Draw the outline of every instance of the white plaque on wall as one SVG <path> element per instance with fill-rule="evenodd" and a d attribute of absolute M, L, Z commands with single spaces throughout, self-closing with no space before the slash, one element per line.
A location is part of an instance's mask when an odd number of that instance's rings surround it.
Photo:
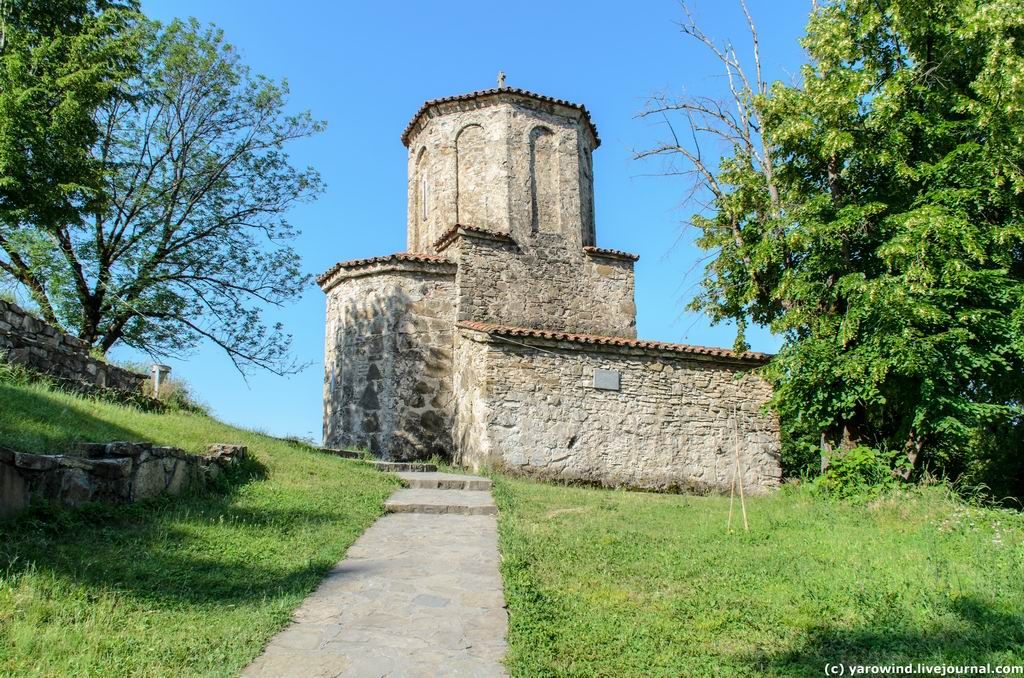
<path fill-rule="evenodd" d="M 593 386 L 597 389 L 618 391 L 620 388 L 620 374 L 618 371 L 595 368 L 593 378 Z"/>

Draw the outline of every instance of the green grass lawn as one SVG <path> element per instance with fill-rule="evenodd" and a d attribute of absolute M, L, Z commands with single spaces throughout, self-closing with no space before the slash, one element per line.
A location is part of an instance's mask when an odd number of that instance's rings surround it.
<path fill-rule="evenodd" d="M 0 526 L 0 675 L 191 676 L 234 675 L 259 653 L 266 640 L 287 622 L 291 612 L 359 535 L 381 514 L 383 501 L 398 481 L 361 465 L 223 424 L 205 416 L 185 414 L 152 414 L 72 396 L 37 385 L 0 383 L 0 445 L 25 451 L 58 452 L 76 441 L 144 440 L 199 452 L 212 442 L 244 443 L 264 470 L 260 477 L 235 484 L 230 490 L 207 495 L 161 499 L 136 505 L 29 514 Z"/>
<path fill-rule="evenodd" d="M 495 486 L 506 593 L 510 614 L 508 669 L 515 676 L 823 675 L 824 663 L 1024 664 L 1024 515 L 963 505 L 936 487 L 861 504 L 831 503 L 795 490 L 749 501 L 751 532 L 726 534 L 728 498 L 661 495 L 551 486 L 498 477 Z M 0 526 L 0 675 L 234 675 L 249 662 L 356 537 L 380 514 L 383 500 L 395 487 L 394 479 L 357 464 L 190 414 L 149 414 L 10 380 L 0 383 L 0 445 L 26 451 L 59 452 L 78 441 L 142 440 L 200 451 L 211 442 L 246 443 L 261 467 L 257 476 L 206 496 L 166 498 L 136 505 L 32 513 Z"/>
<path fill-rule="evenodd" d="M 883 664 L 914 662 L 952 664 L 1024 664 L 1024 518 L 1020 514 L 969 507 L 948 497 L 940 487 L 862 504 L 831 504 L 797 490 L 749 500 L 751 532 L 726 533 L 729 498 L 674 496 L 562 487 L 498 478 L 495 485 L 506 594 L 510 615 L 508 668 L 516 676 L 824 675 L 824 663 Z"/>

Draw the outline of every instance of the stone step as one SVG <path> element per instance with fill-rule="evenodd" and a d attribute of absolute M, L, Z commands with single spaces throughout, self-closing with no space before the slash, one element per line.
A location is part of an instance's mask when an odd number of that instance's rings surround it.
<path fill-rule="evenodd" d="M 394 513 L 457 514 L 462 515 L 493 515 L 497 513 L 497 508 L 489 492 L 466 490 L 456 490 L 440 491 L 428 489 L 402 489 L 395 492 L 385 503 L 385 512 Z"/>
<path fill-rule="evenodd" d="M 330 448 L 317 448 L 322 452 L 348 459 L 365 459 L 365 453 L 351 450 Z"/>
<path fill-rule="evenodd" d="M 474 476 L 434 472 L 401 472 L 397 474 L 406 487 L 414 489 L 487 491 L 491 489 L 491 479 Z"/>
<path fill-rule="evenodd" d="M 438 468 L 434 464 L 414 462 L 397 462 L 375 461 L 369 461 L 368 463 L 379 471 L 396 473 L 401 472 L 436 472 Z"/>

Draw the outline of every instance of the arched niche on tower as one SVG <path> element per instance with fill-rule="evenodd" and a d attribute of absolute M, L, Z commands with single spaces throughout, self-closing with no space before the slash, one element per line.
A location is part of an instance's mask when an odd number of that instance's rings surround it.
<path fill-rule="evenodd" d="M 582 245 L 587 246 L 596 246 L 596 232 L 594 208 L 593 177 L 593 168 L 592 149 L 588 146 L 581 143 L 579 152 L 580 178 L 579 182 L 580 190 L 580 209 L 582 225 Z"/>
<path fill-rule="evenodd" d="M 561 206 L 558 185 L 558 169 L 557 136 L 551 129 L 545 126 L 536 126 L 529 131 L 531 229 L 532 233 L 557 232 L 561 230 L 560 217 Z"/>
<path fill-rule="evenodd" d="M 430 206 L 430 189 L 429 162 L 427 147 L 422 147 L 416 157 L 413 184 L 414 218 L 418 233 L 423 237 L 429 233 Z"/>
<path fill-rule="evenodd" d="M 478 124 L 470 124 L 459 130 L 455 138 L 456 156 L 456 222 L 462 225 L 485 228 L 489 227 L 487 196 L 490 188 L 487 184 L 488 174 L 486 147 L 486 138 L 484 128 Z"/>

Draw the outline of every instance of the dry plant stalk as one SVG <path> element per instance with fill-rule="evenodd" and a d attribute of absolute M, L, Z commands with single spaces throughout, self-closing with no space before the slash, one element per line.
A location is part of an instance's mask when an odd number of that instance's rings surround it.
<path fill-rule="evenodd" d="M 738 484 L 744 530 L 749 532 L 749 526 L 745 503 L 745 497 L 742 479 L 743 472 L 740 452 L 738 426 L 738 413 L 734 404 L 733 411 L 734 447 L 734 455 L 733 476 L 730 488 L 730 502 L 727 529 L 731 534 L 734 502 L 734 497 L 736 493 L 736 489 Z"/>

